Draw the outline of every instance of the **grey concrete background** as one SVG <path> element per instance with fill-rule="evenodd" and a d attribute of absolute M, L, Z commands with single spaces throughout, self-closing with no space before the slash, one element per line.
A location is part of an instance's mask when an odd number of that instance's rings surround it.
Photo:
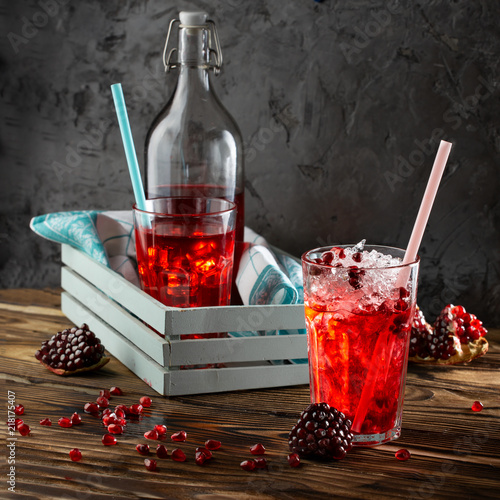
<path fill-rule="evenodd" d="M 500 5 L 496 0 L 412 1 L 358 0 L 347 1 L 279 0 L 177 1 L 161 0 L 2 0 L 0 8 L 1 31 L 0 220 L 0 287 L 45 287 L 59 284 L 59 247 L 29 233 L 30 217 L 52 211 L 84 209 L 123 209 L 130 206 L 133 198 L 109 87 L 117 81 L 122 82 L 140 160 L 147 128 L 172 91 L 176 75 L 163 75 L 161 53 L 169 20 L 181 9 L 206 9 L 217 22 L 225 62 L 221 76 L 211 79 L 218 95 L 239 123 L 246 145 L 246 223 L 276 245 L 296 255 L 319 244 L 356 242 L 364 237 L 370 242 L 406 246 L 440 137 L 455 144 L 421 249 L 420 305 L 432 320 L 447 302 L 460 303 L 491 326 L 499 326 L 499 198 L 500 106 L 499 101 Z"/>

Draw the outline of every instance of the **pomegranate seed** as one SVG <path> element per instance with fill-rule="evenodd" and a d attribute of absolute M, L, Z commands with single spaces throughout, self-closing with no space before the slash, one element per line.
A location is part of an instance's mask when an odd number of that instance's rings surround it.
<path fill-rule="evenodd" d="M 154 428 L 160 437 L 165 435 L 167 431 L 167 427 L 165 425 L 159 424 L 157 426 L 156 424 Z"/>
<path fill-rule="evenodd" d="M 265 453 L 265 447 L 260 443 L 251 446 L 250 449 L 250 453 L 254 455 L 261 455 Z"/>
<path fill-rule="evenodd" d="M 17 428 L 18 426 L 24 423 L 24 421 L 23 420 L 19 418 L 15 418 L 15 420 L 14 425 L 17 430 Z"/>
<path fill-rule="evenodd" d="M 210 439 L 205 442 L 205 447 L 209 450 L 216 450 L 220 448 L 221 446 L 221 442 L 219 441 Z"/>
<path fill-rule="evenodd" d="M 40 419 L 40 424 L 46 426 L 51 426 L 52 423 L 50 419 L 49 418 L 45 418 L 41 420 Z"/>
<path fill-rule="evenodd" d="M 102 389 L 104 390 L 100 390 L 99 395 L 101 397 L 103 397 L 109 400 L 111 396 L 111 394 L 110 390 L 106 389 Z"/>
<path fill-rule="evenodd" d="M 203 453 L 206 457 L 207 459 L 211 459 L 213 455 L 212 455 L 211 451 L 204 447 L 197 447 L 195 451 L 197 453 Z"/>
<path fill-rule="evenodd" d="M 352 255 L 352 260 L 358 263 L 361 262 L 362 258 L 362 254 L 359 252 L 357 252 Z"/>
<path fill-rule="evenodd" d="M 160 458 L 168 458 L 168 451 L 166 447 L 162 444 L 158 444 L 157 446 L 156 453 L 157 457 Z"/>
<path fill-rule="evenodd" d="M 183 462 L 186 460 L 186 456 L 184 452 L 180 449 L 175 449 L 172 451 L 171 458 L 175 461 Z"/>
<path fill-rule="evenodd" d="M 144 455 L 148 455 L 150 450 L 150 449 L 148 444 L 137 444 L 136 446 L 136 450 L 137 450 L 139 454 Z"/>
<path fill-rule="evenodd" d="M 125 405 L 117 405 L 115 408 L 114 413 L 118 416 L 123 418 L 124 417 L 129 413 L 129 407 L 128 407 Z"/>
<path fill-rule="evenodd" d="M 114 445 L 117 443 L 116 437 L 111 434 L 104 434 L 102 438 L 102 442 L 105 446 L 109 446 Z"/>
<path fill-rule="evenodd" d="M 99 406 L 102 409 L 107 408 L 109 405 L 109 401 L 106 397 L 102 396 L 101 396 L 97 398 L 96 402 Z"/>
<path fill-rule="evenodd" d="M 153 459 L 144 459 L 144 464 L 147 470 L 152 471 L 156 471 L 157 467 L 157 462 Z"/>
<path fill-rule="evenodd" d="M 410 452 L 406 449 L 400 449 L 395 453 L 395 457 L 399 460 L 401 461 L 405 461 L 409 459 L 411 456 Z"/>
<path fill-rule="evenodd" d="M 266 469 L 267 467 L 267 462 L 266 458 L 257 458 L 255 459 L 254 460 L 256 469 Z"/>
<path fill-rule="evenodd" d="M 152 402 L 151 398 L 150 398 L 146 396 L 142 396 L 139 401 L 141 405 L 145 408 L 146 408 L 150 407 Z"/>
<path fill-rule="evenodd" d="M 86 403 L 84 406 L 84 411 L 87 413 L 96 414 L 99 412 L 99 408 L 97 404 L 95 403 Z"/>
<path fill-rule="evenodd" d="M 180 442 L 186 441 L 187 437 L 187 435 L 186 431 L 179 431 L 171 435 L 171 438 L 173 441 Z"/>
<path fill-rule="evenodd" d="M 112 434 L 122 434 L 123 432 L 123 428 L 121 425 L 115 424 L 110 424 L 107 428 L 108 432 Z"/>
<path fill-rule="evenodd" d="M 23 436 L 25 436 L 29 434 L 31 429 L 30 428 L 28 425 L 23 422 L 19 425 L 17 427 L 18 432 Z"/>
<path fill-rule="evenodd" d="M 253 471 L 256 467 L 255 461 L 253 460 L 245 460 L 240 463 L 240 467 L 246 471 Z"/>
<path fill-rule="evenodd" d="M 202 452 L 199 451 L 195 453 L 195 462 L 196 464 L 201 466 L 202 465 L 208 460 L 207 456 Z"/>
<path fill-rule="evenodd" d="M 134 404 L 129 407 L 129 412 L 134 415 L 138 415 L 142 413 L 143 409 L 143 406 L 139 404 Z"/>
<path fill-rule="evenodd" d="M 126 419 L 122 418 L 118 418 L 115 423 L 122 426 L 123 427 L 125 427 L 127 422 Z"/>
<path fill-rule="evenodd" d="M 104 417 L 109 415 L 114 412 L 108 407 L 103 410 L 101 415 L 103 416 L 101 417 Z"/>
<path fill-rule="evenodd" d="M 77 425 L 81 423 L 82 421 L 82 419 L 80 415 L 76 412 L 75 411 L 71 417 L 71 421 L 72 425 Z"/>
<path fill-rule="evenodd" d="M 115 412 L 114 412 L 117 418 L 122 419 L 124 419 L 126 416 L 126 412 L 123 410 L 119 408 L 115 408 Z"/>
<path fill-rule="evenodd" d="M 103 425 L 108 426 L 112 424 L 116 424 L 117 423 L 117 419 L 115 414 L 114 413 L 110 413 L 102 418 Z"/>
<path fill-rule="evenodd" d="M 158 438 L 158 434 L 156 430 L 151 430 L 144 433 L 144 437 L 147 439 L 153 440 L 157 440 Z"/>
<path fill-rule="evenodd" d="M 69 455 L 71 460 L 74 461 L 80 461 L 82 457 L 82 453 L 81 452 L 78 448 L 73 448 L 75 449 L 70 450 Z"/>
<path fill-rule="evenodd" d="M 112 388 L 111 386 L 110 393 L 112 395 L 123 395 L 123 393 L 121 389 L 119 387 L 113 386 Z"/>
<path fill-rule="evenodd" d="M 61 417 L 58 421 L 58 423 L 61 427 L 65 428 L 69 428 L 72 427 L 72 422 L 70 418 L 65 417 Z"/>
<path fill-rule="evenodd" d="M 471 407 L 472 411 L 476 412 L 480 412 L 483 409 L 484 405 L 479 401 L 475 401 L 472 405 Z"/>
<path fill-rule="evenodd" d="M 297 454 L 299 453 L 290 453 L 287 458 L 288 462 L 291 467 L 296 467 L 300 465 L 300 456 Z"/>
<path fill-rule="evenodd" d="M 24 406 L 21 404 L 17 405 L 16 404 L 14 411 L 16 415 L 23 415 L 24 413 Z"/>

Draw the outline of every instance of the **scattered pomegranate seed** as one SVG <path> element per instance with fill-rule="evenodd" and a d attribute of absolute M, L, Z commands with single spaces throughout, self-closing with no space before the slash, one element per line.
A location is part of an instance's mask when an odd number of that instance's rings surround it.
<path fill-rule="evenodd" d="M 111 409 L 108 407 L 109 408 L 105 408 L 102 412 L 101 416 L 104 417 L 110 415 L 112 413 L 113 413 Z"/>
<path fill-rule="evenodd" d="M 211 459 L 213 455 L 212 455 L 211 451 L 204 447 L 197 447 L 195 451 L 197 453 L 203 453 L 206 457 L 207 459 Z"/>
<path fill-rule="evenodd" d="M 86 403 L 84 406 L 84 411 L 87 413 L 96 414 L 99 412 L 99 408 L 97 404 L 95 403 Z"/>
<path fill-rule="evenodd" d="M 111 386 L 110 393 L 112 395 L 123 395 L 123 393 L 121 389 L 119 387 L 113 386 L 112 388 Z"/>
<path fill-rule="evenodd" d="M 25 436 L 29 434 L 31 429 L 30 428 L 28 425 L 23 422 L 19 425 L 17 427 L 18 432 L 23 436 Z"/>
<path fill-rule="evenodd" d="M 117 443 L 116 437 L 111 434 L 104 434 L 102 437 L 102 442 L 105 446 L 109 446 L 114 445 Z"/>
<path fill-rule="evenodd" d="M 359 252 L 357 252 L 352 255 L 352 260 L 358 263 L 361 262 L 362 258 L 362 254 Z"/>
<path fill-rule="evenodd" d="M 196 464 L 201 466 L 202 465 L 208 460 L 209 460 L 206 455 L 202 452 L 199 451 L 195 453 L 195 462 Z"/>
<path fill-rule="evenodd" d="M 49 426 L 51 426 L 52 423 L 50 419 L 49 418 L 45 418 L 41 420 L 40 421 L 40 425 Z"/>
<path fill-rule="evenodd" d="M 401 461 L 405 461 L 409 459 L 411 457 L 411 453 L 406 449 L 400 449 L 395 453 L 395 457 L 399 460 Z"/>
<path fill-rule="evenodd" d="M 186 441 L 187 437 L 187 435 L 186 431 L 179 431 L 171 435 L 171 438 L 173 441 L 180 442 Z"/>
<path fill-rule="evenodd" d="M 139 401 L 141 405 L 145 408 L 147 408 L 151 406 L 152 402 L 151 398 L 150 398 L 146 396 L 142 396 Z"/>
<path fill-rule="evenodd" d="M 65 417 L 61 417 L 58 421 L 59 426 L 63 427 L 64 428 L 68 428 L 72 427 L 72 422 L 70 418 Z"/>
<path fill-rule="evenodd" d="M 140 404 L 134 404 L 129 407 L 129 412 L 132 414 L 137 415 L 141 414 L 143 410 L 143 406 Z"/>
<path fill-rule="evenodd" d="M 71 417 L 71 421 L 72 425 L 77 425 L 81 423 L 82 421 L 82 419 L 80 415 L 76 412 L 74 412 Z"/>
<path fill-rule="evenodd" d="M 255 459 L 254 460 L 256 469 L 266 469 L 267 467 L 267 459 L 265 458 L 257 458 Z"/>
<path fill-rule="evenodd" d="M 123 432 L 123 428 L 121 425 L 115 424 L 110 424 L 107 428 L 109 433 L 114 434 L 122 434 Z"/>
<path fill-rule="evenodd" d="M 219 441 L 210 439 L 205 442 L 205 447 L 209 450 L 216 450 L 220 448 L 221 446 L 221 442 Z"/>
<path fill-rule="evenodd" d="M 240 463 L 240 467 L 246 471 L 253 471 L 256 467 L 255 461 L 253 460 L 245 460 Z"/>
<path fill-rule="evenodd" d="M 184 452 L 180 449 L 175 449 L 172 451 L 171 458 L 175 461 L 183 462 L 186 461 L 186 456 Z"/>
<path fill-rule="evenodd" d="M 72 461 L 80 461 L 82 457 L 82 453 L 81 452 L 78 448 L 73 448 L 75 449 L 70 450 L 69 455 Z"/>
<path fill-rule="evenodd" d="M 153 440 L 157 440 L 158 438 L 158 434 L 156 430 L 151 430 L 144 433 L 144 437 L 147 439 Z"/>
<path fill-rule="evenodd" d="M 24 423 L 24 421 L 23 420 L 19 418 L 15 418 L 15 420 L 14 425 L 17 430 L 17 428 L 18 426 Z"/>
<path fill-rule="evenodd" d="M 106 389 L 102 390 L 100 390 L 99 395 L 100 397 L 104 397 L 109 400 L 111 396 L 111 394 L 110 390 Z"/>
<path fill-rule="evenodd" d="M 261 455 L 265 453 L 265 447 L 260 443 L 258 443 L 250 447 L 250 453 L 254 455 Z"/>
<path fill-rule="evenodd" d="M 480 401 L 475 401 L 472 405 L 471 407 L 472 411 L 477 412 L 483 411 L 482 410 L 484 406 Z"/>
<path fill-rule="evenodd" d="M 290 453 L 287 458 L 288 462 L 291 467 L 296 467 L 300 465 L 300 457 L 298 453 Z"/>
<path fill-rule="evenodd" d="M 24 406 L 21 404 L 17 405 L 16 404 L 14 411 L 16 415 L 23 415 L 24 413 Z"/>
<path fill-rule="evenodd" d="M 156 471 L 157 467 L 157 462 L 153 459 L 144 459 L 144 463 L 147 470 L 152 471 Z"/>
<path fill-rule="evenodd" d="M 159 424 L 157 426 L 156 424 L 154 428 L 160 437 L 165 435 L 167 431 L 167 427 L 165 425 Z"/>
<path fill-rule="evenodd" d="M 101 396 L 97 398 L 96 402 L 102 410 L 103 409 L 108 408 L 109 404 L 109 400 L 105 397 L 103 396 Z"/>
<path fill-rule="evenodd" d="M 158 458 L 168 458 L 168 451 L 166 447 L 162 444 L 158 444 L 157 447 L 156 452 L 156 456 L 157 454 Z"/>
<path fill-rule="evenodd" d="M 123 427 L 125 427 L 127 423 L 126 419 L 122 418 L 117 418 L 116 420 L 116 424 L 121 425 Z"/>
<path fill-rule="evenodd" d="M 102 417 L 102 419 L 103 425 L 108 426 L 112 424 L 116 424 L 117 422 L 116 414 L 112 413 L 110 413 Z"/>
<path fill-rule="evenodd" d="M 114 412 L 118 417 L 123 418 L 129 413 L 129 407 L 128 407 L 125 405 L 117 405 L 115 408 Z"/>
<path fill-rule="evenodd" d="M 147 444 L 137 444 L 136 446 L 136 450 L 137 450 L 139 454 L 144 455 L 148 455 L 150 451 L 149 445 Z"/>

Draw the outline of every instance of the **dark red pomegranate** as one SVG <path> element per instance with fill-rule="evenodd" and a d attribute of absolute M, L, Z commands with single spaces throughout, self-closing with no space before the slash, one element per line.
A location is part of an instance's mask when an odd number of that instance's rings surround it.
<path fill-rule="evenodd" d="M 352 446 L 353 435 L 350 431 L 351 421 L 345 417 L 343 413 L 325 403 L 312 403 L 301 414 L 297 423 L 292 429 L 289 434 L 289 450 L 302 456 L 317 456 L 323 458 L 343 459 Z"/>
<path fill-rule="evenodd" d="M 110 359 L 103 354 L 105 349 L 100 340 L 89 328 L 87 324 L 83 324 L 80 328 L 74 327 L 70 329 L 66 329 L 54 335 L 47 341 L 43 341 L 40 350 L 35 351 L 35 357 L 47 368 L 58 375 L 65 376 L 87 371 L 96 370 L 105 365 Z"/>
<path fill-rule="evenodd" d="M 482 326 L 482 322 L 474 315 L 466 312 L 464 306 L 454 306 L 450 304 L 443 309 L 436 320 L 433 327 L 427 322 L 421 310 L 417 308 L 412 324 L 410 343 L 409 360 L 418 363 L 440 364 L 449 365 L 468 362 L 486 353 L 488 349 L 488 343 L 485 337 L 487 330 Z"/>

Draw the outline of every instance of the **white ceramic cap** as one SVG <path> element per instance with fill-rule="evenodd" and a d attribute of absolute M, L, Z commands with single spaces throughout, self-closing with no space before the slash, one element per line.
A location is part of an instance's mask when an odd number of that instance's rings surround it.
<path fill-rule="evenodd" d="M 197 12 L 185 11 L 181 11 L 179 14 L 180 24 L 187 26 L 201 26 L 205 25 L 208 15 L 206 12 L 199 11 Z"/>

